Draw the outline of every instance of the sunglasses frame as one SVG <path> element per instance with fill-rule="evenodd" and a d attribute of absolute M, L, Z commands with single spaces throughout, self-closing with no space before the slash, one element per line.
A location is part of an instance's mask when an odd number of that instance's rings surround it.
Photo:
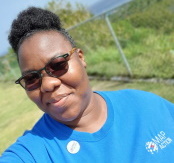
<path fill-rule="evenodd" d="M 62 55 L 56 56 L 49 61 L 44 67 L 38 70 L 34 71 L 32 71 L 23 75 L 18 79 L 14 82 L 17 84 L 20 84 L 23 88 L 28 91 L 33 91 L 31 90 L 27 90 L 28 89 L 24 87 L 21 82 L 22 79 L 29 74 L 36 73 L 40 76 L 39 77 L 40 84 L 41 86 L 42 73 L 41 73 L 44 69 L 45 71 L 49 76 L 57 78 L 58 77 L 62 76 L 63 74 L 59 76 L 54 75 L 49 72 L 46 71 L 46 67 L 55 59 L 61 57 L 65 58 L 66 60 L 68 56 L 69 58 L 77 49 L 78 48 L 73 48 L 69 51 L 70 52 Z M 34 88 L 33 90 L 35 90 Z"/>

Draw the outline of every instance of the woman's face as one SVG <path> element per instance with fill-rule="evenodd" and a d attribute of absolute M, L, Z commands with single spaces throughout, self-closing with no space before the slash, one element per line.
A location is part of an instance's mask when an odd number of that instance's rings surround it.
<path fill-rule="evenodd" d="M 68 62 L 69 68 L 67 72 L 63 75 L 58 78 L 53 77 L 49 76 L 43 69 L 42 74 L 43 74 L 41 87 L 32 91 L 26 91 L 29 98 L 43 111 L 47 113 L 56 120 L 64 123 L 75 120 L 84 114 L 86 109 L 90 103 L 92 92 L 90 88 L 88 79 L 85 68 L 86 64 L 84 60 L 83 52 L 78 48 L 71 56 Z M 66 39 L 61 34 L 56 31 L 42 31 L 34 34 L 28 38 L 24 40 L 19 49 L 19 62 L 20 68 L 22 73 L 33 70 L 38 70 L 44 67 L 50 60 L 52 58 L 57 55 L 61 55 L 69 52 L 72 48 L 70 42 Z"/>

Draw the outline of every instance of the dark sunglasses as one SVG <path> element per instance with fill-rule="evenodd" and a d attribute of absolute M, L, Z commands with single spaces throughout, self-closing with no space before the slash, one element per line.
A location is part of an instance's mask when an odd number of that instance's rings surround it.
<path fill-rule="evenodd" d="M 68 62 L 70 56 L 75 52 L 76 48 L 73 48 L 70 52 L 59 56 L 57 56 L 53 58 L 42 68 L 36 71 L 32 71 L 26 74 L 22 75 L 19 79 L 15 81 L 16 84 L 20 84 L 25 90 L 30 91 L 34 90 L 40 87 L 42 82 L 42 71 L 45 70 L 45 71 L 49 76 L 56 77 L 56 78 L 61 76 L 67 72 L 69 67 Z"/>

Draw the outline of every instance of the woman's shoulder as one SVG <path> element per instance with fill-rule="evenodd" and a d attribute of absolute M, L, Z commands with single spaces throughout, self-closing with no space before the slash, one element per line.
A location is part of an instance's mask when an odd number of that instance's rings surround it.
<path fill-rule="evenodd" d="M 141 100 L 150 99 L 161 99 L 163 98 L 158 95 L 151 92 L 144 91 L 144 90 L 128 89 L 122 89 L 122 90 L 106 91 L 95 91 L 98 93 L 104 96 L 106 95 L 107 96 L 111 98 L 118 98 L 133 99 L 141 99 L 139 100 L 143 99 Z"/>
<path fill-rule="evenodd" d="M 172 112 L 171 113 L 174 117 L 174 105 L 173 103 L 154 93 L 141 90 L 129 89 L 122 89 L 124 90 L 110 91 L 101 91 L 96 93 L 98 93 L 106 99 L 110 101 L 115 108 L 122 110 L 127 111 L 131 110 L 129 111 L 133 112 L 131 111 L 146 112 L 150 113 L 155 112 L 161 112 L 165 110 L 168 112 Z"/>

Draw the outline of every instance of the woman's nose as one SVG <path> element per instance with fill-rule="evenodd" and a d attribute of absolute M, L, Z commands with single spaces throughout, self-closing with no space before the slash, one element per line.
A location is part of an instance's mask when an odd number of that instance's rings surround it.
<path fill-rule="evenodd" d="M 60 87 L 61 83 L 61 80 L 58 78 L 53 77 L 46 75 L 45 77 L 44 74 L 42 78 L 41 89 L 40 87 L 41 91 L 41 92 L 45 93 L 46 92 L 50 92 L 55 90 L 55 88 Z"/>

